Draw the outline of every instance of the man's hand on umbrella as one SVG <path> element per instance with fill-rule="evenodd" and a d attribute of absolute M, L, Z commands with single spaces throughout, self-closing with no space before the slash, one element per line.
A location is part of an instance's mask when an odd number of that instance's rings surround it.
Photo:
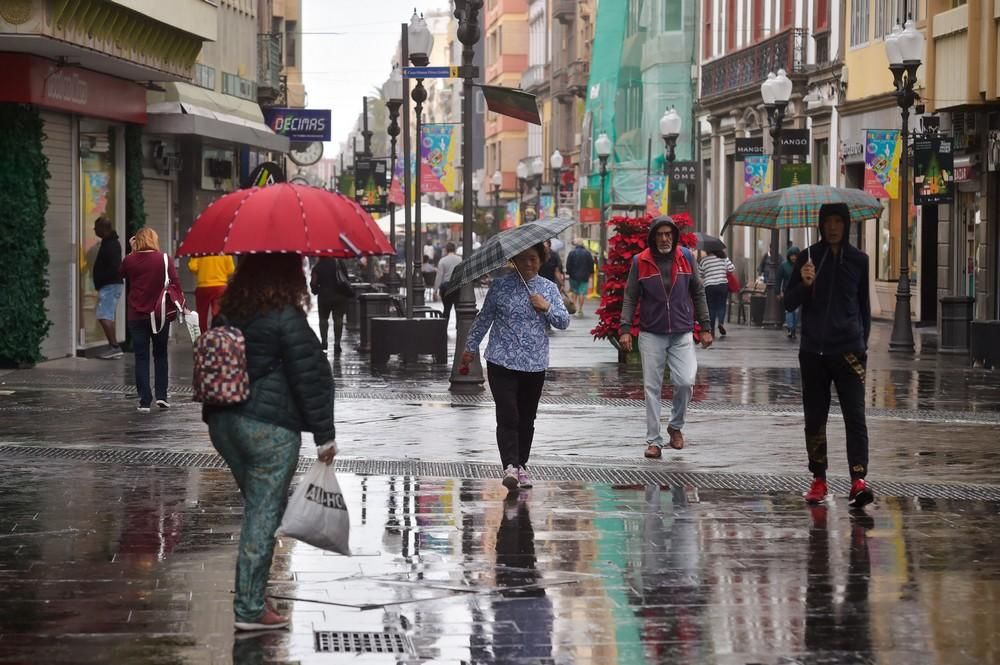
<path fill-rule="evenodd" d="M 548 311 L 551 305 L 545 298 L 538 294 L 532 294 L 530 297 L 530 302 L 536 311 L 544 313 Z"/>
<path fill-rule="evenodd" d="M 814 284 L 816 277 L 816 272 L 815 267 L 811 260 L 808 260 L 801 270 L 801 276 L 803 283 L 807 286 L 811 286 Z"/>
<path fill-rule="evenodd" d="M 622 333 L 619 338 L 619 342 L 623 350 L 627 352 L 631 352 L 633 345 L 633 340 L 631 334 L 627 333 Z"/>

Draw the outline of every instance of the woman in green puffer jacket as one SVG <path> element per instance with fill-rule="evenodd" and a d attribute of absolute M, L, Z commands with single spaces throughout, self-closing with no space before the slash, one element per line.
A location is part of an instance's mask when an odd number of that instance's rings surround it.
<path fill-rule="evenodd" d="M 245 337 L 247 369 L 251 384 L 250 399 L 236 407 L 204 407 L 203 415 L 214 447 L 227 462 L 245 501 L 237 563 L 234 606 L 235 626 L 239 631 L 283 628 L 289 624 L 264 598 L 275 542 L 274 535 L 286 506 L 290 483 L 298 463 L 302 432 L 312 432 L 321 462 L 331 463 L 336 453 L 333 401 L 334 388 L 331 368 L 317 338 L 307 322 L 306 313 L 310 302 L 300 255 L 294 254 L 255 254 L 242 259 L 222 299 L 219 321 L 240 329 Z"/>

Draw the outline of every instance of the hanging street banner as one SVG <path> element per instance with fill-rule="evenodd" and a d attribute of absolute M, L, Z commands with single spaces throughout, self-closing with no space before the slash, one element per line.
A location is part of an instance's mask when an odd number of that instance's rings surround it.
<path fill-rule="evenodd" d="M 867 130 L 865 145 L 865 168 L 864 191 L 879 199 L 898 199 L 899 187 L 899 163 L 901 150 L 899 138 L 900 130 Z"/>
<path fill-rule="evenodd" d="M 812 167 L 811 163 L 806 163 L 796 164 L 786 163 L 781 165 L 780 185 L 782 189 L 799 185 L 812 184 Z"/>
<path fill-rule="evenodd" d="M 388 209 L 387 173 L 388 169 L 387 160 L 364 158 L 357 158 L 355 162 L 355 184 L 354 197 L 356 202 L 369 212 L 385 213 Z"/>
<path fill-rule="evenodd" d="M 403 188 L 404 182 L 403 177 L 404 159 L 398 156 L 392 175 L 392 180 L 389 187 L 388 202 L 398 206 L 404 206 L 404 197 Z M 415 159 L 411 158 L 411 184 L 414 180 L 415 176 Z M 411 185 L 410 195 L 410 203 L 412 204 L 415 199 L 415 190 Z"/>
<path fill-rule="evenodd" d="M 954 160 L 952 139 L 948 138 L 928 137 L 914 140 L 914 205 L 952 204 L 954 200 Z"/>
<path fill-rule="evenodd" d="M 781 154 L 793 156 L 809 156 L 810 129 L 782 129 L 780 137 Z"/>
<path fill-rule="evenodd" d="M 669 203 L 667 193 L 666 178 L 662 175 L 650 175 L 646 184 L 646 214 L 654 217 L 669 214 Z"/>
<path fill-rule="evenodd" d="M 520 224 L 519 218 L 520 214 L 519 209 L 519 202 L 516 200 L 511 200 L 506 203 L 505 214 L 500 226 L 500 230 L 505 230 L 513 228 Z"/>
<path fill-rule="evenodd" d="M 327 109 L 309 109 L 270 107 L 262 107 L 266 125 L 276 134 L 287 137 L 292 141 L 304 142 L 323 141 L 328 143 L 331 139 L 331 111 Z"/>
<path fill-rule="evenodd" d="M 535 125 L 541 125 L 536 96 L 521 90 L 498 86 L 478 85 L 482 91 L 489 111 L 522 120 Z"/>
<path fill-rule="evenodd" d="M 763 137 L 755 138 L 735 138 L 735 152 L 734 154 L 736 161 L 740 161 L 747 156 L 755 156 L 764 155 L 764 148 Z"/>
<path fill-rule="evenodd" d="M 286 176 L 280 166 L 273 162 L 263 162 L 256 167 L 249 175 L 246 181 L 242 183 L 242 188 L 258 187 L 262 187 L 286 181 Z"/>
<path fill-rule="evenodd" d="M 698 163 L 694 161 L 675 161 L 667 165 L 666 172 L 672 183 L 681 183 L 690 184 L 697 183 Z"/>
<path fill-rule="evenodd" d="M 424 124 L 421 129 L 422 138 L 421 145 L 421 193 L 454 193 L 457 179 L 455 165 L 458 149 L 460 124 Z"/>
<path fill-rule="evenodd" d="M 746 156 L 744 159 L 744 199 L 749 198 L 755 195 L 765 193 L 771 191 L 772 176 L 771 166 L 771 162 L 768 156 Z"/>
<path fill-rule="evenodd" d="M 579 219 L 580 223 L 601 223 L 601 206 L 600 202 L 601 196 L 601 192 L 599 188 L 582 188 L 580 191 L 580 206 Z"/>
<path fill-rule="evenodd" d="M 540 196 L 539 213 L 538 219 L 556 219 L 556 209 L 554 197 L 550 194 L 544 194 Z"/>

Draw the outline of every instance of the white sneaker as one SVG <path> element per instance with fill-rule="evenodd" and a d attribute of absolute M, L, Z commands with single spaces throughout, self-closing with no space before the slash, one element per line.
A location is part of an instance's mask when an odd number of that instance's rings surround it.
<path fill-rule="evenodd" d="M 507 465 L 502 483 L 502 484 L 510 490 L 517 489 L 519 485 L 518 468 L 512 465 Z"/>
<path fill-rule="evenodd" d="M 142 413 L 150 413 L 150 408 L 149 406 L 145 406 L 139 405 L 137 408 L 137 412 Z"/>
<path fill-rule="evenodd" d="M 124 354 L 120 346 L 113 346 L 107 351 L 99 356 L 100 359 L 116 359 L 124 356 Z"/>
<path fill-rule="evenodd" d="M 518 469 L 518 473 L 519 487 L 522 489 L 528 489 L 533 487 L 532 479 L 527 469 L 522 466 Z"/>
<path fill-rule="evenodd" d="M 159 408 L 165 410 L 171 408 L 171 405 L 165 400 L 156 400 L 156 403 Z"/>

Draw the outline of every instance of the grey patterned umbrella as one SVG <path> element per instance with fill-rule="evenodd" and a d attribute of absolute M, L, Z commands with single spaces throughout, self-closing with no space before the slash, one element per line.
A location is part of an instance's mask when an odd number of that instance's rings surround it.
<path fill-rule="evenodd" d="M 554 237 L 574 224 L 574 219 L 547 219 L 529 223 L 502 232 L 486 240 L 481 247 L 456 266 L 448 283 L 447 293 L 457 290 L 463 285 L 506 265 L 513 257 L 537 244 Z"/>

